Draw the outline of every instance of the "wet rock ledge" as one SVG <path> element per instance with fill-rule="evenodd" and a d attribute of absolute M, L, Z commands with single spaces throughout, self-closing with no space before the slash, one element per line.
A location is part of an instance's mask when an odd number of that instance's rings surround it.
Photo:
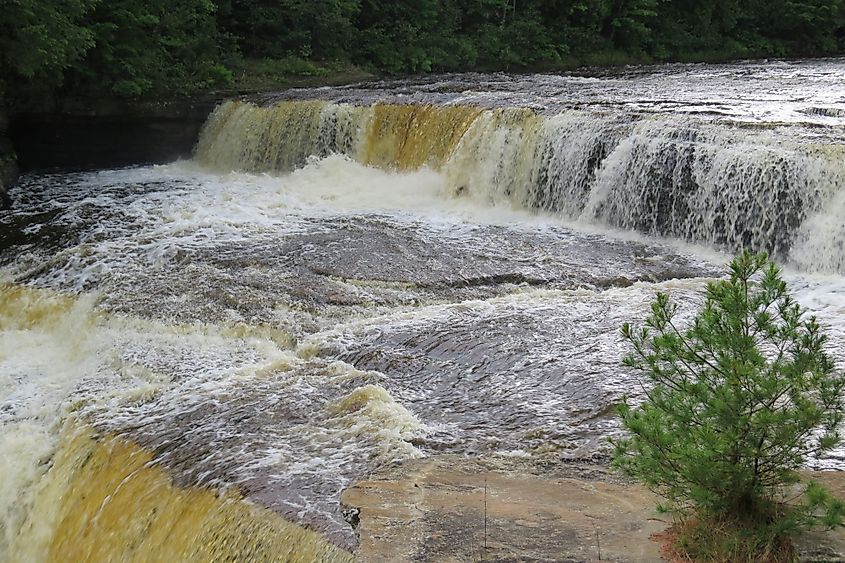
<path fill-rule="evenodd" d="M 572 562 L 600 561 L 653 562 L 661 560 L 659 546 L 649 537 L 663 531 L 668 525 L 667 517 L 655 513 L 655 497 L 643 488 L 617 476 L 602 465 L 574 462 L 543 468 L 515 458 L 472 460 L 456 456 L 440 456 L 389 467 L 343 491 L 342 501 L 361 538 L 357 560 L 369 562 L 553 561 Z M 802 562 L 845 561 L 845 530 L 806 535 L 799 545 Z M 818 473 L 813 476 L 827 484 L 835 494 L 845 495 L 845 473 Z"/>
<path fill-rule="evenodd" d="M 9 122 L 8 117 L 2 109 L 0 109 L 0 207 L 2 207 L 2 201 L 5 201 L 5 195 L 7 191 L 16 180 L 18 173 L 17 161 L 14 149 L 11 141 L 8 136 Z"/>
<path fill-rule="evenodd" d="M 177 159 L 190 157 L 201 127 L 207 116 L 223 96 L 214 93 L 193 98 L 176 98 L 160 101 L 130 101 L 118 99 L 84 97 L 63 99 L 55 104 L 17 112 L 9 117 L 8 137 L 14 145 L 21 170 L 66 169 L 85 170 L 170 162 Z M 4 148 L 0 143 L 0 159 Z"/>

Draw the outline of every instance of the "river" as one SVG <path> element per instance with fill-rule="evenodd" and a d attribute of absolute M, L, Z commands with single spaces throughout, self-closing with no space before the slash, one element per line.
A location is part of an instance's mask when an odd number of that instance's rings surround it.
<path fill-rule="evenodd" d="M 86 560 L 262 559 L 347 561 L 358 540 L 338 499 L 345 486 L 386 464 L 443 453 L 531 458 L 547 463 L 605 455 L 608 437 L 620 432 L 613 408 L 626 395 L 638 396 L 637 378 L 619 365 L 626 349 L 618 331 L 622 323 L 643 318 L 656 291 L 669 291 L 688 316 L 708 279 L 721 275 L 733 251 L 746 247 L 769 251 L 781 262 L 800 301 L 819 315 L 839 361 L 845 354 L 845 59 L 642 67 L 565 76 L 459 75 L 267 94 L 223 102 L 208 119 L 191 161 L 114 170 L 29 173 L 10 193 L 14 207 L 0 213 L 0 559 L 13 561 Z M 814 466 L 845 470 L 845 448 Z"/>

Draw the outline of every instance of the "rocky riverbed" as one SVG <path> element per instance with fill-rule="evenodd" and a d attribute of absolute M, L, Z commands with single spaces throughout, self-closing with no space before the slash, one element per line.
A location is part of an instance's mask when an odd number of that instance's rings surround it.
<path fill-rule="evenodd" d="M 395 550 L 397 558 L 474 558 L 485 544 L 479 505 L 487 478 L 486 554 L 493 558 L 582 559 L 613 555 L 652 558 L 652 498 L 594 465 L 623 430 L 614 408 L 626 397 L 635 402 L 644 392 L 637 375 L 619 364 L 627 349 L 619 327 L 644 318 L 657 292 L 670 292 L 683 324 L 701 303 L 703 290 L 737 248 L 771 249 L 786 266 L 790 290 L 823 321 L 832 355 L 841 359 L 845 350 L 845 263 L 843 259 L 843 61 L 674 66 L 606 76 L 450 77 L 281 93 L 226 102 L 208 118 L 192 160 L 104 170 L 25 173 L 8 194 L 15 203 L 0 216 L 0 559 L 40 562 L 66 552 L 122 560 L 249 559 L 282 552 L 289 561 L 349 561 Z M 815 470 L 845 468 L 845 447 L 808 464 Z M 676 102 L 660 97 L 670 85 Z"/>

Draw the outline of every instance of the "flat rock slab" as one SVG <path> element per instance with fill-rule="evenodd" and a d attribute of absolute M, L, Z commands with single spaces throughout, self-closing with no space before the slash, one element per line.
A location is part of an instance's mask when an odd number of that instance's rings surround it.
<path fill-rule="evenodd" d="M 661 560 L 659 545 L 649 537 L 667 528 L 670 519 L 655 512 L 656 497 L 640 486 L 622 480 L 602 466 L 570 463 L 553 468 L 543 475 L 517 460 L 471 460 L 454 456 L 439 456 L 391 467 L 343 492 L 342 502 L 348 509 L 358 509 L 359 560 L 367 562 L 557 561 L 572 562 L 597 561 L 653 562 Z M 802 561 L 845 561 L 845 533 L 840 531 L 809 534 L 798 543 Z M 837 494 L 845 492 L 845 474 L 818 474 Z"/>
<path fill-rule="evenodd" d="M 645 489 L 614 481 L 600 468 L 584 468 L 592 477 L 581 479 L 562 475 L 546 477 L 464 460 L 456 457 L 446 456 L 410 463 L 383 476 L 360 482 L 343 493 L 343 504 L 359 509 L 360 560 L 369 562 L 406 561 L 630 561 L 652 562 L 660 559 L 658 545 L 648 537 L 665 529 L 667 523 L 652 510 L 656 499 Z M 485 503 L 486 507 L 486 543 L 485 538 Z"/>

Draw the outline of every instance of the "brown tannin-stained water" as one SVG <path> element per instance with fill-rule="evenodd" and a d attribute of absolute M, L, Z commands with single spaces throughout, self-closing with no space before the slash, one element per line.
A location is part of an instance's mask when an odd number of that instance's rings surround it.
<path fill-rule="evenodd" d="M 96 172 L 28 174 L 11 193 L 15 207 L 0 214 L 0 556 L 1 560 L 351 560 L 357 538 L 338 500 L 343 488 L 382 465 L 440 453 L 518 456 L 549 462 L 604 454 L 608 437 L 620 431 L 613 410 L 623 396 L 640 394 L 636 378 L 621 366 L 620 324 L 643 317 L 656 291 L 670 291 L 687 313 L 700 301 L 702 288 L 737 248 L 768 250 L 787 266 L 790 285 L 826 326 L 839 359 L 845 345 L 845 60 L 721 65 L 670 65 L 583 76 L 463 75 L 271 94 L 225 102 L 209 117 L 191 162 Z M 845 451 L 815 465 L 845 469 Z"/>

